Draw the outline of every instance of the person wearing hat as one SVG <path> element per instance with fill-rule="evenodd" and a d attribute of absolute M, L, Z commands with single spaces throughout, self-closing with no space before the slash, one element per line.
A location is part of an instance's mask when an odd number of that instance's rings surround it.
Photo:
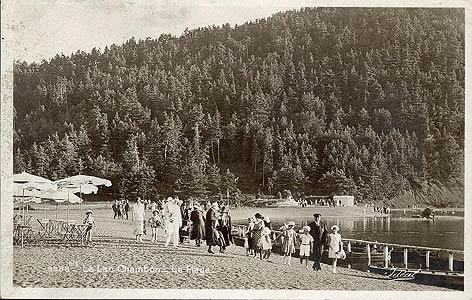
<path fill-rule="evenodd" d="M 256 253 L 261 253 L 262 249 L 262 243 L 261 239 L 262 235 L 261 233 L 265 226 L 263 219 L 264 221 L 264 216 L 259 213 L 256 213 L 254 217 L 255 217 L 255 220 L 252 231 L 252 235 L 254 251 L 254 257 L 258 254 Z"/>
<path fill-rule="evenodd" d="M 316 271 L 321 270 L 321 260 L 325 245 L 327 241 L 327 236 L 328 232 L 325 224 L 321 223 L 321 214 L 316 213 L 312 215 L 314 216 L 314 221 L 308 224 L 310 228 L 309 234 L 313 237 L 313 244 L 312 255 L 314 263 L 312 268 Z"/>
<path fill-rule="evenodd" d="M 300 236 L 301 240 L 300 248 L 299 251 L 300 263 L 303 264 L 303 260 L 305 260 L 305 265 L 308 270 L 308 260 L 313 248 L 313 238 L 309 233 L 309 232 L 311 228 L 308 226 L 303 226 Z"/>
<path fill-rule="evenodd" d="M 218 245 L 218 240 L 219 236 L 216 228 L 218 219 L 218 215 L 217 211 L 218 209 L 218 205 L 215 201 L 208 210 L 206 214 L 205 225 L 205 230 L 206 240 L 208 247 L 208 252 L 212 254 L 214 254 L 212 247 Z"/>
<path fill-rule="evenodd" d="M 290 221 L 282 227 L 282 231 L 283 241 L 282 249 L 284 253 L 283 262 L 284 266 L 286 263 L 291 266 L 291 258 L 293 253 L 295 253 L 296 233 L 294 230 L 295 223 L 292 221 Z"/>
<path fill-rule="evenodd" d="M 149 219 L 148 222 L 151 228 L 152 233 L 151 236 L 151 242 L 156 243 L 157 243 L 158 230 L 160 226 L 161 227 L 162 227 L 163 221 L 162 222 L 162 217 L 160 212 L 156 206 L 154 210 L 152 211 L 152 215 Z"/>
<path fill-rule="evenodd" d="M 193 209 L 190 214 L 191 227 L 190 234 L 190 238 L 191 240 L 195 240 L 197 248 L 201 246 L 201 240 L 205 239 L 205 223 L 202 209 L 198 203 L 199 202 L 195 202 L 193 208 Z"/>
<path fill-rule="evenodd" d="M 261 236 L 262 250 L 260 255 L 260 259 L 262 260 L 266 260 L 269 258 L 272 247 L 271 234 L 271 229 L 265 226 L 261 232 Z"/>
<path fill-rule="evenodd" d="M 338 258 L 344 259 L 345 257 L 344 251 L 342 249 L 342 241 L 341 236 L 338 232 L 340 228 L 336 225 L 331 226 L 331 233 L 329 234 L 328 241 L 328 257 L 332 259 L 332 273 L 337 273 L 336 267 Z"/>
<path fill-rule="evenodd" d="M 93 213 L 91 209 L 88 209 L 86 212 L 86 216 L 83 222 L 83 224 L 87 225 L 87 227 L 85 233 L 84 232 L 85 241 L 87 244 L 92 241 L 92 229 L 95 225 L 95 222 L 93 217 Z"/>
<path fill-rule="evenodd" d="M 233 244 L 233 238 L 231 233 L 232 225 L 231 217 L 228 208 L 224 205 L 221 209 L 220 215 L 218 220 L 218 224 L 217 228 L 220 232 L 224 240 L 224 246 L 222 246 L 222 251 L 224 252 L 226 248 L 226 246 Z"/>
<path fill-rule="evenodd" d="M 144 204 L 139 196 L 136 203 L 133 208 L 133 218 L 134 230 L 134 234 L 136 237 L 136 242 L 141 243 L 139 242 L 143 242 L 142 237 L 144 230 L 145 211 Z"/>
<path fill-rule="evenodd" d="M 246 250 L 246 254 L 247 256 L 252 255 L 252 252 L 254 248 L 253 244 L 252 233 L 254 223 L 254 219 L 253 217 L 249 217 L 248 220 L 248 224 L 244 233 L 245 237 L 244 247 Z"/>
<path fill-rule="evenodd" d="M 177 203 L 178 202 L 171 197 L 168 197 L 165 205 L 166 223 L 166 239 L 165 246 L 167 247 L 170 243 L 171 239 L 174 247 L 177 248 L 179 241 L 179 232 L 182 225 L 182 219 L 180 207 Z"/>

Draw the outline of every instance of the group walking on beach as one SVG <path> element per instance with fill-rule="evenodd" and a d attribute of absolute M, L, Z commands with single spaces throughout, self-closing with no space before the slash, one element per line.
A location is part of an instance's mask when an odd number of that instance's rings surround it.
<path fill-rule="evenodd" d="M 267 260 L 272 250 L 272 243 L 281 239 L 283 258 L 283 264 L 291 265 L 291 259 L 296 250 L 296 246 L 299 245 L 299 251 L 300 263 L 308 267 L 309 258 L 311 257 L 313 261 L 313 270 L 317 271 L 321 271 L 321 260 L 325 247 L 328 247 L 328 256 L 332 261 L 332 272 L 337 273 L 337 259 L 344 259 L 345 255 L 342 244 L 338 225 L 333 225 L 330 232 L 325 224 L 321 222 L 321 215 L 317 213 L 313 215 L 314 221 L 303 227 L 298 233 L 294 230 L 295 222 L 290 221 L 278 229 L 282 232 L 272 240 L 271 237 L 271 226 L 270 219 L 257 212 L 254 216 L 248 219 L 248 224 L 246 228 L 244 246 L 246 249 L 246 255 L 252 255 L 256 257 L 258 253 L 261 260 Z"/>
<path fill-rule="evenodd" d="M 208 247 L 208 252 L 214 254 L 214 247 L 218 245 L 220 253 L 224 253 L 227 247 L 234 243 L 231 233 L 232 225 L 230 211 L 224 204 L 221 208 L 217 202 L 207 203 L 203 207 L 196 201 L 185 203 L 177 197 L 168 197 L 165 202 L 161 203 L 161 207 L 155 202 L 151 202 L 151 217 L 146 220 L 145 215 L 146 208 L 145 201 L 138 197 L 132 213 L 133 223 L 133 232 L 137 243 L 143 243 L 143 235 L 147 235 L 146 224 L 151 228 L 151 242 L 155 243 L 157 240 L 159 229 L 164 230 L 166 247 L 172 244 L 175 248 L 180 244 L 190 240 L 195 241 L 195 246 L 199 248 L 204 240 Z"/>
<path fill-rule="evenodd" d="M 232 223 L 230 211 L 226 205 L 219 206 L 218 202 L 207 202 L 203 205 L 196 201 L 185 203 L 176 196 L 170 197 L 160 203 L 145 201 L 138 197 L 132 211 L 133 233 L 137 243 L 143 243 L 143 235 L 147 235 L 146 224 L 150 229 L 151 243 L 157 243 L 159 230 L 164 230 L 165 238 L 164 244 L 166 248 L 171 244 L 175 247 L 186 241 L 195 241 L 195 247 L 201 247 L 204 240 L 208 248 L 207 253 L 215 254 L 215 246 L 219 252 L 224 253 L 227 247 L 234 243 L 232 235 Z M 328 256 L 332 261 L 332 272 L 336 273 L 337 260 L 345 258 L 338 226 L 334 224 L 329 231 L 326 224 L 321 222 L 321 214 L 317 213 L 313 214 L 314 220 L 301 228 L 299 232 L 294 231 L 296 224 L 292 221 L 285 223 L 280 227 L 277 236 L 273 231 L 270 217 L 257 213 L 252 217 L 248 218 L 248 222 L 245 233 L 244 246 L 246 250 L 246 255 L 257 256 L 262 260 L 269 260 L 274 244 L 280 242 L 283 255 L 283 264 L 291 265 L 292 257 L 298 246 L 299 250 L 300 263 L 309 269 L 309 259 L 313 261 L 312 267 L 315 272 L 321 270 L 321 261 L 323 253 L 327 248 Z M 123 206 L 127 216 L 126 204 L 129 208 L 128 201 L 113 204 L 113 208 Z M 146 220 L 145 215 L 146 207 L 151 208 L 151 217 Z M 120 218 L 120 214 L 115 212 L 115 217 Z"/>

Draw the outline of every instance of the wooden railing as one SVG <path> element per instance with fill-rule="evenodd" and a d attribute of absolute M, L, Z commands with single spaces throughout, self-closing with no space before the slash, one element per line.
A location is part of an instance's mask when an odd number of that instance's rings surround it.
<path fill-rule="evenodd" d="M 371 245 L 383 246 L 383 255 L 384 267 L 388 267 L 390 254 L 389 249 L 396 248 L 403 248 L 403 267 L 408 269 L 408 256 L 409 250 L 414 250 L 425 251 L 425 268 L 428 269 L 430 268 L 430 262 L 431 252 L 444 252 L 448 253 L 448 271 L 454 271 L 454 256 L 455 254 L 463 256 L 465 251 L 457 250 L 440 248 L 417 246 L 405 245 L 392 243 L 376 242 L 354 239 L 343 239 L 343 242 L 347 242 L 347 252 L 351 252 L 351 248 L 353 243 L 366 245 L 365 246 L 367 257 L 368 265 L 371 265 Z"/>
<path fill-rule="evenodd" d="M 403 249 L 403 266 L 406 270 L 409 264 L 408 257 L 409 251 L 413 250 L 418 251 L 425 251 L 425 269 L 429 269 L 430 265 L 431 253 L 443 252 L 448 253 L 448 272 L 454 272 L 454 255 L 463 257 L 465 251 L 440 248 L 405 245 L 400 244 L 368 241 L 365 240 L 342 238 L 343 245 L 346 245 L 346 252 L 351 253 L 353 244 L 360 245 L 364 248 L 367 260 L 367 266 L 372 265 L 372 253 L 373 255 L 372 247 L 383 247 L 382 252 L 383 266 L 387 268 L 390 264 L 390 256 L 392 248 Z M 246 225 L 233 225 L 233 232 L 240 237 L 244 237 L 247 227 Z M 282 232 L 278 230 L 272 230 L 271 235 L 273 242 Z"/>

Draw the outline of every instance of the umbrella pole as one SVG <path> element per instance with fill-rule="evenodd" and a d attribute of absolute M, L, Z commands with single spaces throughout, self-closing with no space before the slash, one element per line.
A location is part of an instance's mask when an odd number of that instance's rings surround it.
<path fill-rule="evenodd" d="M 58 204 L 56 201 L 56 220 L 57 222 L 58 214 Z"/>
<path fill-rule="evenodd" d="M 82 215 L 82 201 L 79 202 L 80 207 L 80 211 Z M 80 197 L 82 200 L 81 184 L 80 186 Z"/>
<path fill-rule="evenodd" d="M 22 217 L 23 221 L 23 226 L 25 223 L 25 218 L 24 203 L 25 194 L 24 196 L 25 192 L 24 194 L 24 189 L 23 187 L 23 191 L 22 204 L 22 211 L 23 219 Z"/>

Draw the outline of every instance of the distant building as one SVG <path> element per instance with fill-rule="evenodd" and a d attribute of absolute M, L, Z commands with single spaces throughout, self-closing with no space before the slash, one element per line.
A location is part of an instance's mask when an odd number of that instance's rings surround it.
<path fill-rule="evenodd" d="M 334 207 L 335 206 L 340 206 L 353 207 L 354 205 L 354 196 L 333 196 Z"/>

